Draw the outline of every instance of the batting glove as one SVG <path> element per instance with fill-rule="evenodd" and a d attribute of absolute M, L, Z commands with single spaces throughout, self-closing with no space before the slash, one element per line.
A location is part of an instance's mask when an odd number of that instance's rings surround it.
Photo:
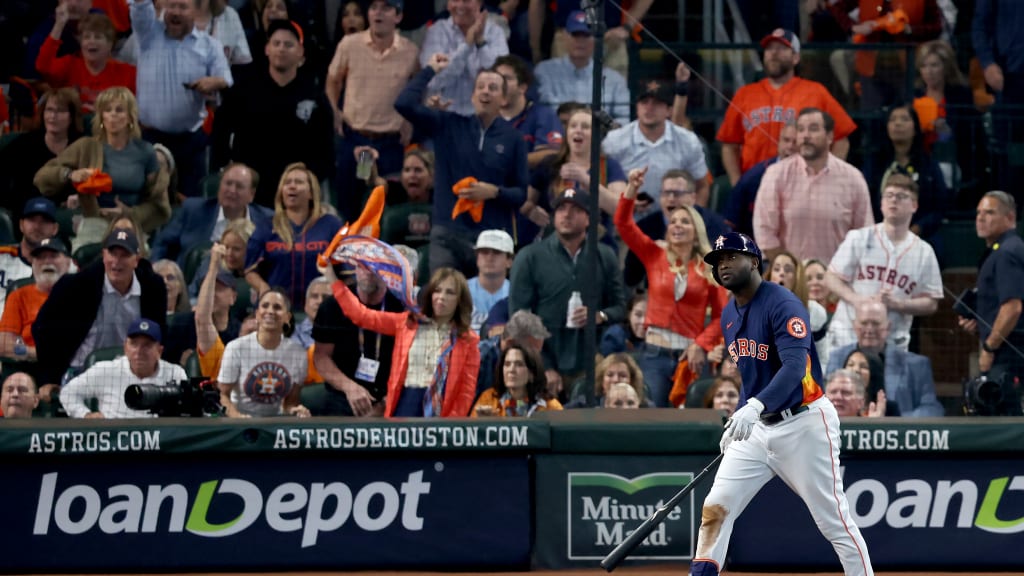
<path fill-rule="evenodd" d="M 729 435 L 731 440 L 746 440 L 750 436 L 754 423 L 760 419 L 760 416 L 765 407 L 764 404 L 755 398 L 750 398 L 746 405 L 736 411 L 726 423 L 725 428 L 725 435 Z"/>

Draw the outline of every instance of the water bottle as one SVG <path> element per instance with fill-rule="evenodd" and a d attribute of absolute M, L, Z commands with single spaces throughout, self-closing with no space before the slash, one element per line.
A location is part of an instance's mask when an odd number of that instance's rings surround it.
<path fill-rule="evenodd" d="M 22 337 L 18 336 L 15 341 L 13 349 L 15 357 L 20 360 L 25 358 L 28 353 L 27 347 Z"/>
<path fill-rule="evenodd" d="M 566 328 L 579 328 L 578 324 L 574 323 L 573 316 L 576 310 L 583 305 L 580 291 L 573 291 L 568 303 L 566 323 Z"/>

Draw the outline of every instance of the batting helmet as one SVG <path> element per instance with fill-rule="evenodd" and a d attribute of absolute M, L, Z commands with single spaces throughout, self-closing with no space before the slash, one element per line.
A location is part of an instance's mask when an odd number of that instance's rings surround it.
<path fill-rule="evenodd" d="M 734 252 L 744 253 L 758 258 L 758 268 L 763 264 L 763 257 L 759 248 L 753 240 L 748 236 L 744 234 L 735 232 L 731 232 L 723 235 L 719 235 L 713 244 L 713 250 L 704 256 L 704 261 L 711 266 L 713 275 L 716 281 L 721 282 L 718 277 L 717 268 L 717 262 L 723 253 Z"/>

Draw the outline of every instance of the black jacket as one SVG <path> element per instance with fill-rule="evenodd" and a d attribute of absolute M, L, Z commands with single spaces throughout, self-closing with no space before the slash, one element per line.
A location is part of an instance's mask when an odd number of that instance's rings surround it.
<path fill-rule="evenodd" d="M 102 301 L 105 270 L 102 259 L 76 274 L 67 274 L 58 281 L 40 310 L 31 330 L 37 346 L 39 384 L 59 384 L 76 352 L 86 337 L 96 317 Z M 163 279 L 154 272 L 150 262 L 141 258 L 135 272 L 141 286 L 140 310 L 142 316 L 159 323 L 162 333 L 166 334 L 166 312 L 167 302 L 166 289 Z"/>

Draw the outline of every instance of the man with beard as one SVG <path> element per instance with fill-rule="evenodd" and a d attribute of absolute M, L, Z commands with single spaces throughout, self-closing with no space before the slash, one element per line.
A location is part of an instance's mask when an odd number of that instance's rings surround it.
<path fill-rule="evenodd" d="M 594 284 L 584 284 L 588 274 L 583 272 L 588 252 L 596 247 L 586 245 L 586 232 L 590 222 L 588 193 L 583 190 L 568 189 L 554 201 L 554 232 L 542 241 L 530 244 L 519 253 L 512 266 L 509 302 L 510 314 L 525 309 L 540 316 L 551 337 L 545 340 L 542 351 L 546 373 L 549 393 L 562 399 L 579 397 L 582 393 L 577 387 L 584 384 L 586 362 L 593 362 L 582 354 L 587 307 L 582 304 L 569 315 L 568 303 L 573 292 L 581 292 L 584 302 L 590 301 L 588 295 L 598 290 L 596 320 L 599 330 L 625 318 L 625 305 L 621 270 L 614 252 L 604 244 L 597 245 L 599 263 Z"/>
<path fill-rule="evenodd" d="M 0 247 L 0 310 L 4 306 L 8 288 L 16 281 L 26 279 L 32 276 L 31 256 L 33 249 L 46 239 L 51 238 L 58 233 L 59 226 L 56 219 L 56 206 L 47 198 L 37 197 L 26 201 L 19 223 L 19 229 L 22 235 L 21 241 L 17 244 Z"/>
<path fill-rule="evenodd" d="M 660 185 L 666 172 L 670 170 L 686 170 L 696 183 L 694 200 L 697 205 L 707 206 L 709 193 L 707 178 L 708 171 L 703 147 L 700 141 L 692 131 L 672 123 L 669 119 L 672 113 L 675 96 L 671 87 L 666 84 L 653 80 L 642 84 L 636 106 L 637 120 L 609 132 L 602 144 L 604 153 L 618 161 L 627 174 L 630 170 L 648 167 L 645 182 L 651 183 L 644 192 L 656 200 L 660 197 Z"/>
<path fill-rule="evenodd" d="M 849 148 L 848 136 L 856 129 L 856 125 L 841 106 L 820 83 L 795 77 L 795 68 L 800 60 L 800 41 L 792 31 L 778 29 L 760 41 L 764 51 L 763 62 L 766 76 L 762 81 L 739 88 L 727 109 L 716 139 L 722 143 L 722 162 L 732 185 L 736 185 L 742 173 L 776 154 L 778 137 L 783 126 L 794 121 L 799 110 L 809 107 L 821 108 L 835 119 L 835 142 L 832 151 L 839 159 L 845 159 Z"/>
<path fill-rule="evenodd" d="M 507 93 L 507 86 L 501 74 L 491 70 L 481 70 L 476 76 L 472 98 L 474 116 L 463 116 L 452 112 L 430 109 L 423 104 L 427 83 L 448 66 L 449 59 L 441 54 L 435 54 L 424 69 L 414 77 L 395 102 L 395 109 L 413 124 L 424 136 L 433 138 L 436 152 L 435 185 L 430 243 L 429 263 L 431 272 L 443 267 L 453 267 L 469 278 L 476 275 L 474 246 L 480 231 L 491 229 L 504 230 L 516 240 L 516 215 L 526 199 L 529 177 L 525 142 L 516 129 L 499 115 Z"/>
<path fill-rule="evenodd" d="M 809 327 L 808 312 L 796 295 L 781 285 L 761 280 L 762 253 L 752 239 L 737 232 L 717 237 L 713 250 L 703 257 L 715 277 L 734 296 L 723 311 L 721 321 L 726 348 L 737 364 L 742 380 L 739 407 L 727 421 L 720 444 L 723 455 L 711 489 L 703 504 L 701 525 L 690 573 L 694 576 L 717 576 L 724 567 L 733 525 L 753 496 L 777 474 L 805 503 L 822 535 L 832 543 L 847 576 L 873 576 L 866 543 L 852 520 L 841 477 L 834 472 L 840 468 L 840 422 L 835 408 L 824 395 L 817 353 Z"/>
<path fill-rule="evenodd" d="M 200 195 L 199 182 L 208 173 L 206 158 L 208 139 L 203 127 L 207 114 L 207 101 L 232 85 L 233 79 L 222 44 L 212 36 L 194 29 L 195 0 L 163 0 L 163 21 L 158 19 L 153 0 L 130 0 L 130 13 L 133 35 L 137 37 L 137 98 L 139 105 L 139 119 L 145 128 L 142 135 L 148 142 L 164 144 L 171 152 L 177 162 L 181 191 L 188 196 Z"/>
<path fill-rule="evenodd" d="M 394 338 L 357 327 L 342 311 L 337 300 L 332 296 L 324 299 L 316 315 L 312 334 L 315 344 L 313 355 L 314 365 L 326 384 L 324 415 L 347 416 L 382 416 L 391 366 Z M 384 282 L 374 273 L 362 267 L 356 267 L 356 296 L 368 308 L 390 312 L 403 312 L 405 307 L 387 288 Z"/>
<path fill-rule="evenodd" d="M 36 348 L 31 329 L 37 315 L 57 281 L 67 272 L 71 263 L 71 259 L 65 244 L 57 237 L 43 239 L 32 252 L 32 271 L 34 283 L 17 289 L 10 294 L 0 319 L 0 356 L 36 361 Z M 25 351 L 19 354 L 15 347 L 15 341 L 20 336 L 25 346 Z"/>
<path fill-rule="evenodd" d="M 874 225 L 874 219 L 869 192 L 865 179 L 858 169 L 829 152 L 834 139 L 835 123 L 829 114 L 817 108 L 803 108 L 796 119 L 799 153 L 768 168 L 758 190 L 754 208 L 753 223 L 755 238 L 763 248 L 769 260 L 781 251 L 789 251 L 802 260 L 813 259 L 829 262 L 849 231 Z"/>
<path fill-rule="evenodd" d="M 270 63 L 266 68 L 252 69 L 239 73 L 236 84 L 224 93 L 223 101 L 215 116 L 211 161 L 214 166 L 223 166 L 231 162 L 240 162 L 257 168 L 263 177 L 258 183 L 254 203 L 273 209 L 275 195 L 285 166 L 302 161 L 321 181 L 333 174 L 333 154 L 332 113 L 322 89 L 318 88 L 312 75 L 304 73 L 300 68 L 304 61 L 304 35 L 297 23 L 285 20 L 272 20 L 267 31 L 268 40 L 264 50 Z"/>

